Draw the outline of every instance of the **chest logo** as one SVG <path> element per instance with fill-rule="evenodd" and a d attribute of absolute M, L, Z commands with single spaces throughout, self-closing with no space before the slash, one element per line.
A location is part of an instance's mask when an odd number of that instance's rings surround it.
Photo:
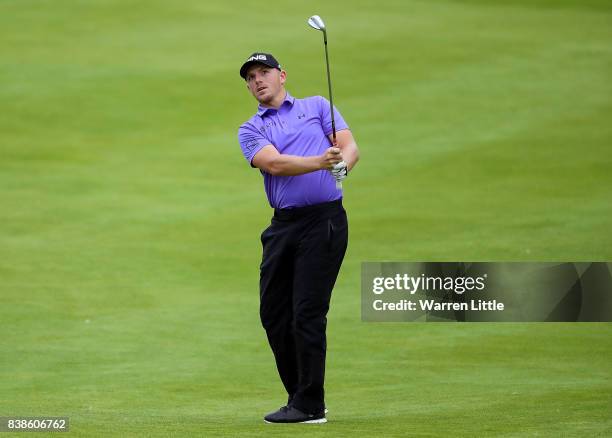
<path fill-rule="evenodd" d="M 306 117 L 307 116 L 303 113 L 299 114 L 297 117 L 298 119 L 302 119 Z"/>

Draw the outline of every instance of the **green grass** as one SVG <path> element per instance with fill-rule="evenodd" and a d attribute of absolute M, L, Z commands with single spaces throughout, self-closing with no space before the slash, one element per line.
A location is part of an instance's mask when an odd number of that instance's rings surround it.
<path fill-rule="evenodd" d="M 368 324 L 360 322 L 359 264 L 365 260 L 490 260 L 583 261 L 612 260 L 612 125 L 612 7 L 608 1 L 365 1 L 256 4 L 251 2 L 65 1 L 0 0 L 0 415 L 70 415 L 72 436 L 420 436 L 609 436 L 612 432 L 612 324 Z M 330 423 L 320 427 L 265 427 L 260 416 L 280 406 L 284 397 L 258 317 L 259 234 L 271 217 L 260 175 L 245 164 L 236 140 L 237 127 L 254 113 L 255 104 L 237 73 L 242 60 L 256 49 L 274 52 L 288 71 L 288 88 L 296 97 L 326 93 L 321 37 L 304 23 L 315 12 L 328 21 L 335 102 L 351 126 L 362 152 L 362 160 L 344 186 L 351 231 L 349 249 L 333 298 L 329 321 L 327 389 Z"/>

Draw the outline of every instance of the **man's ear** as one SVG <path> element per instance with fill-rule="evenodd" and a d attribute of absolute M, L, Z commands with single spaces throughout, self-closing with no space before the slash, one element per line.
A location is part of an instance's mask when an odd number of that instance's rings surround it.
<path fill-rule="evenodd" d="M 286 77 L 287 75 L 286 71 L 282 70 L 281 69 L 280 76 L 281 84 L 284 85 L 286 81 Z"/>

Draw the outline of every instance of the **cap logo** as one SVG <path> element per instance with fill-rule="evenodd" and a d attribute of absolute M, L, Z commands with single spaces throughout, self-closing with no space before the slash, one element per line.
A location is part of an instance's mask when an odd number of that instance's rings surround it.
<path fill-rule="evenodd" d="M 265 61 L 267 60 L 267 57 L 264 55 L 257 55 L 255 56 L 251 56 L 248 60 L 247 58 L 247 62 L 252 61 L 262 60 Z"/>

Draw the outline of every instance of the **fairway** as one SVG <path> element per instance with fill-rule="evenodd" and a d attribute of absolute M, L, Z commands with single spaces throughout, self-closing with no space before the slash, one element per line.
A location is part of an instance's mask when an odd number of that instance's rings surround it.
<path fill-rule="evenodd" d="M 365 436 L 504 436 L 612 436 L 612 323 L 365 323 L 360 320 L 360 266 L 363 261 L 612 261 L 612 4 L 608 1 L 323 1 L 258 4 L 244 1 L 96 1 L 0 0 L 0 416 L 70 416 L 70 436 Z M 261 417 L 287 402 L 259 317 L 260 234 L 272 217 L 260 173 L 243 160 L 236 131 L 258 108 L 237 71 L 254 50 L 273 53 L 287 72 L 287 88 L 293 96 L 328 95 L 321 35 L 305 23 L 315 13 L 328 24 L 334 102 L 350 126 L 361 151 L 361 162 L 344 182 L 344 203 L 349 219 L 349 248 L 334 291 L 328 322 L 326 389 L 329 422 L 324 425 L 266 425 Z"/>

